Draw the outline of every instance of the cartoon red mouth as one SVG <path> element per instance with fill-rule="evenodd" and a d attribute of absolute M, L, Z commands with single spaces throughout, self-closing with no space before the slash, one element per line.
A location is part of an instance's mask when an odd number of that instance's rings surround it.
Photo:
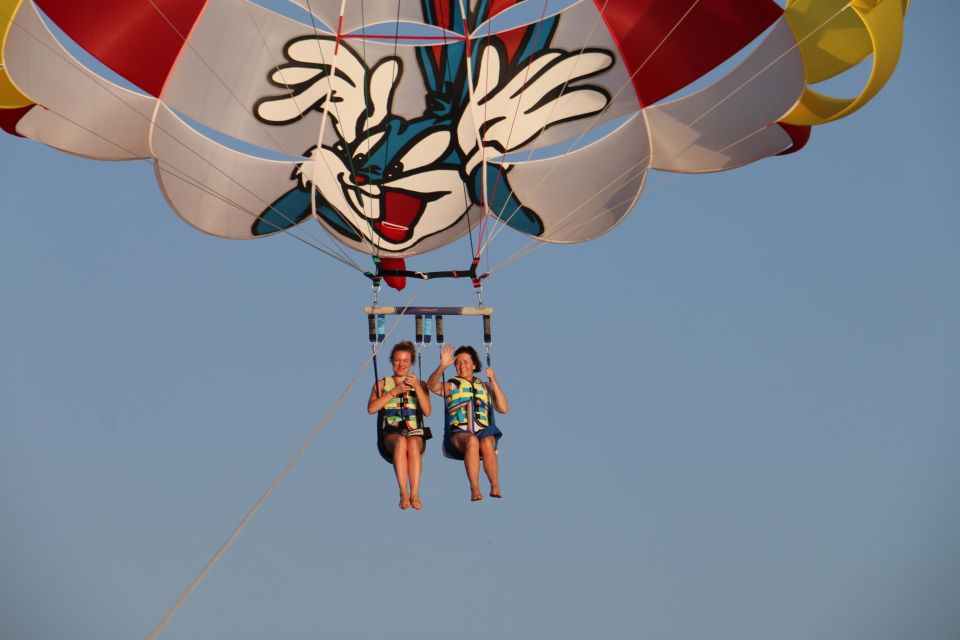
<path fill-rule="evenodd" d="M 374 229 L 383 237 L 391 242 L 396 243 L 407 241 L 412 237 L 415 224 L 425 208 L 426 202 L 424 198 L 414 196 L 407 193 L 394 190 L 384 190 L 383 203 L 383 218 L 373 224 Z"/>

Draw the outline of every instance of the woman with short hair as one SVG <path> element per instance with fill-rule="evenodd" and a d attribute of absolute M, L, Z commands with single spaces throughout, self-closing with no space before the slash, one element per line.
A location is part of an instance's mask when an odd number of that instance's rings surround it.
<path fill-rule="evenodd" d="M 429 377 L 427 385 L 430 390 L 445 398 L 445 419 L 444 450 L 448 457 L 463 460 L 470 487 L 471 501 L 480 501 L 483 497 L 479 483 L 479 470 L 481 462 L 490 485 L 490 497 L 502 498 L 498 474 L 497 443 L 502 434 L 495 424 L 494 412 L 506 413 L 509 407 L 507 398 L 500 386 L 492 368 L 486 368 L 486 383 L 474 375 L 480 368 L 480 358 L 472 346 L 462 346 L 454 351 L 452 344 L 441 347 L 440 365 Z M 453 363 L 457 375 L 443 383 L 442 378 L 444 370 Z"/>

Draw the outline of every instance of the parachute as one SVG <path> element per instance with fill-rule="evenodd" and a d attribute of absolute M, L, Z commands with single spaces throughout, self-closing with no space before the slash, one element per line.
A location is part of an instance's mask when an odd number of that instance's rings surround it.
<path fill-rule="evenodd" d="M 785 7 L 768 0 L 433 0 L 358 1 L 273 0 L 272 8 L 245 0 L 0 0 L 0 125 L 4 130 L 73 154 L 101 160 L 149 159 L 164 197 L 183 220 L 203 232 L 234 240 L 270 236 L 314 219 L 338 243 L 402 270 L 406 258 L 434 250 L 470 233 L 474 265 L 497 225 L 548 243 L 584 242 L 610 231 L 635 207 L 650 170 L 684 173 L 724 171 L 803 148 L 813 127 L 849 115 L 870 100 L 891 76 L 900 53 L 907 0 L 788 0 Z M 812 85 L 847 72 L 872 55 L 872 71 L 858 96 L 837 99 L 813 90 Z M 725 74 L 703 87 L 694 85 L 726 63 Z"/>

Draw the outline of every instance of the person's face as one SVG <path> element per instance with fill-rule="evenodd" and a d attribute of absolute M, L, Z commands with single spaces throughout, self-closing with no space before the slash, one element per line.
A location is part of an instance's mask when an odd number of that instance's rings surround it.
<path fill-rule="evenodd" d="M 412 363 L 411 355 L 405 351 L 396 351 L 391 360 L 393 367 L 394 375 L 400 376 L 404 376 L 408 373 Z"/>
<path fill-rule="evenodd" d="M 467 353 L 462 353 L 455 356 L 454 364 L 458 377 L 468 378 L 472 377 L 476 369 L 472 357 Z"/>

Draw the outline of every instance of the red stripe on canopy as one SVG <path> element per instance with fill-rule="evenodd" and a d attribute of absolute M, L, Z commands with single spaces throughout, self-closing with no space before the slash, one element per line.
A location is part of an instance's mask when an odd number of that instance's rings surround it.
<path fill-rule="evenodd" d="M 148 93 L 158 97 L 171 70 L 193 26 L 202 12 L 207 0 L 99 0 L 95 2 L 81 2 L 77 0 L 34 0 L 44 13 L 80 46 L 108 67 Z"/>
<path fill-rule="evenodd" d="M 670 95 L 701 77 L 746 46 L 781 16 L 784 9 L 771 0 L 593 0 L 619 46 L 625 63 L 633 78 L 633 84 L 641 105 L 648 106 Z"/>
<path fill-rule="evenodd" d="M 804 125 L 796 125 L 780 122 L 775 125 L 780 126 L 791 138 L 792 146 L 777 154 L 781 156 L 797 152 L 807 144 L 811 135 L 811 127 Z"/>
<path fill-rule="evenodd" d="M 16 126 L 25 115 L 29 111 L 37 105 L 32 104 L 23 107 L 8 109 L 4 108 L 0 108 L 0 128 L 10 134 L 21 137 L 24 137 L 16 131 Z"/>

